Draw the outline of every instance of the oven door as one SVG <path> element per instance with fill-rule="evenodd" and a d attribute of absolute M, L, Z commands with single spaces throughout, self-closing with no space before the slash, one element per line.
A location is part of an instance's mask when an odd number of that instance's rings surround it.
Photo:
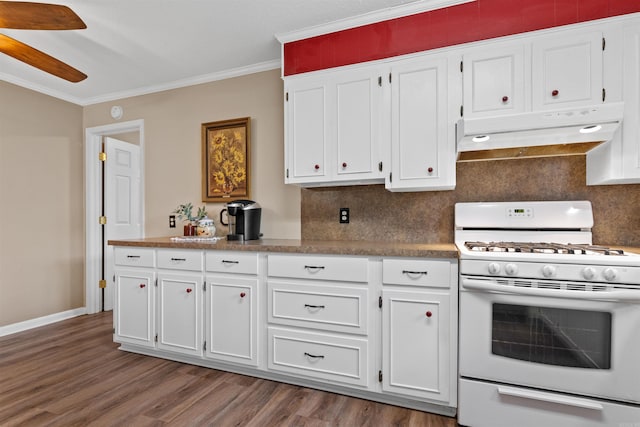
<path fill-rule="evenodd" d="M 640 290 L 626 290 L 607 292 L 578 291 L 505 286 L 496 278 L 460 277 L 460 376 L 466 377 L 629 402 L 640 403 L 640 389 L 636 375 L 640 358 Z"/>

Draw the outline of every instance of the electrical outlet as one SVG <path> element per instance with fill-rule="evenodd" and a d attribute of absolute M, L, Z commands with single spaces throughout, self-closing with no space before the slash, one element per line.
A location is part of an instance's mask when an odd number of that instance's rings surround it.
<path fill-rule="evenodd" d="M 339 215 L 339 223 L 349 223 L 350 214 L 349 213 L 349 208 L 340 208 Z"/>
<path fill-rule="evenodd" d="M 169 218 L 169 227 L 171 228 L 175 228 L 176 226 L 176 216 L 174 215 L 170 215 Z"/>

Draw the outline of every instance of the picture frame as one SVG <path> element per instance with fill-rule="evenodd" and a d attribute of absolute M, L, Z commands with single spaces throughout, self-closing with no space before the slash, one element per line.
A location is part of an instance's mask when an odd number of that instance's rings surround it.
<path fill-rule="evenodd" d="M 227 202 L 242 199 L 250 199 L 250 117 L 244 117 L 235 119 L 204 123 L 201 127 L 202 137 L 202 202 Z"/>

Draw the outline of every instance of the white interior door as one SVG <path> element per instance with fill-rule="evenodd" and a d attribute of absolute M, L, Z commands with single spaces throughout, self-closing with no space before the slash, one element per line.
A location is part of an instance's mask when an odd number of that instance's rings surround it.
<path fill-rule="evenodd" d="M 106 155 L 104 179 L 104 197 L 105 215 L 107 219 L 105 230 L 104 248 L 105 260 L 105 276 L 107 283 L 104 298 L 104 310 L 113 310 L 113 283 L 110 279 L 113 275 L 113 249 L 106 244 L 109 239 L 133 239 L 143 237 L 142 218 L 140 146 L 109 137 L 104 137 L 104 148 Z"/>

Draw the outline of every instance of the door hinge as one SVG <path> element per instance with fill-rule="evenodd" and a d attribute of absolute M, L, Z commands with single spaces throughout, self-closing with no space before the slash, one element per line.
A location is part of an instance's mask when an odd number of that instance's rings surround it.
<path fill-rule="evenodd" d="M 461 105 L 460 108 L 460 117 L 463 117 L 463 105 Z"/>
<path fill-rule="evenodd" d="M 114 282 L 115 284 L 116 279 L 116 275 L 114 274 L 112 278 L 112 282 Z"/>
<path fill-rule="evenodd" d="M 112 328 L 112 332 L 114 335 L 116 331 L 115 328 Z"/>
<path fill-rule="evenodd" d="M 154 285 L 156 286 L 154 287 L 158 287 L 158 280 L 156 277 L 155 281 Z"/>
<path fill-rule="evenodd" d="M 378 78 L 378 84 L 381 88 L 382 84 L 382 78 L 380 75 Z"/>
<path fill-rule="evenodd" d="M 383 163 L 384 162 L 380 161 L 378 167 L 379 171 L 382 172 L 383 170 Z"/>
<path fill-rule="evenodd" d="M 604 87 L 602 90 L 602 101 L 604 102 L 606 98 L 606 90 Z"/>
<path fill-rule="evenodd" d="M 105 216 L 100 216 L 99 219 L 99 224 L 102 225 L 106 225 L 107 223 L 107 217 Z"/>
<path fill-rule="evenodd" d="M 285 95 L 285 100 L 288 101 L 289 99 L 289 95 L 287 91 Z"/>
<path fill-rule="evenodd" d="M 606 47 L 606 40 L 603 36 L 602 41 L 602 51 L 604 51 Z"/>
<path fill-rule="evenodd" d="M 382 296 L 379 296 L 379 298 L 378 302 L 379 308 L 382 308 L 382 303 L 383 301 Z"/>
<path fill-rule="evenodd" d="M 460 61 L 460 72 L 463 72 L 463 61 Z"/>
<path fill-rule="evenodd" d="M 378 381 L 381 382 L 383 381 L 383 375 L 381 370 L 379 370 L 378 377 Z"/>
<path fill-rule="evenodd" d="M 204 341 L 203 346 L 203 351 L 206 351 L 206 341 Z"/>
<path fill-rule="evenodd" d="M 390 172 L 389 175 L 389 181 L 391 184 L 392 180 L 392 172 Z"/>
<path fill-rule="evenodd" d="M 203 291 L 207 292 L 206 291 L 206 282 L 207 281 L 203 282 Z"/>
<path fill-rule="evenodd" d="M 286 178 L 289 178 L 289 170 L 287 167 L 286 172 Z"/>
<path fill-rule="evenodd" d="M 155 334 L 155 340 L 154 338 L 155 342 L 158 342 L 158 334 Z"/>
<path fill-rule="evenodd" d="M 392 73 L 389 73 L 388 77 L 389 83 L 392 83 Z"/>
<path fill-rule="evenodd" d="M 100 152 L 98 158 L 99 156 L 99 161 L 103 161 L 102 162 L 106 161 L 107 157 L 107 156 L 106 152 Z"/>
<path fill-rule="evenodd" d="M 101 279 L 100 281 L 99 279 L 99 288 L 103 289 L 106 288 L 107 284 L 107 281 L 105 279 Z"/>

